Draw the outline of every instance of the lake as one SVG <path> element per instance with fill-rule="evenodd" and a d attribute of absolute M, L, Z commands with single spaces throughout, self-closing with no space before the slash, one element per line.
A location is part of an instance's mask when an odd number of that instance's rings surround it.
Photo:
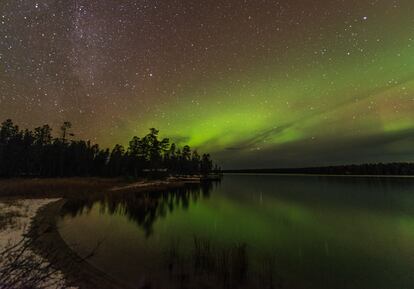
<path fill-rule="evenodd" d="M 414 178 L 345 177 L 260 175 L 226 175 L 221 182 L 196 184 L 168 191 L 133 194 L 123 194 L 117 193 L 97 199 L 68 201 L 64 207 L 58 225 L 61 235 L 68 245 L 81 256 L 96 250 L 96 254 L 88 260 L 92 265 L 113 277 L 135 288 L 246 288 L 331 288 L 392 289 L 414 288 Z"/>

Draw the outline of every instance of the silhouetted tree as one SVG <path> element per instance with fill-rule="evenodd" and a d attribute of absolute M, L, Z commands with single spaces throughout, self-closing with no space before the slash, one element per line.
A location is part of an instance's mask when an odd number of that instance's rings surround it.
<path fill-rule="evenodd" d="M 37 176 L 52 177 L 75 176 L 107 176 L 111 177 L 124 176 L 132 176 L 136 177 L 151 172 L 165 171 L 171 174 L 206 174 L 211 172 L 211 166 L 207 165 L 205 160 L 196 151 L 192 152 L 189 146 L 184 146 L 181 152 L 175 144 L 171 144 L 167 138 L 159 139 L 159 131 L 152 127 L 148 134 L 141 138 L 136 136 L 132 138 L 127 149 L 118 144 L 109 152 L 109 149 L 101 150 L 97 144 L 93 144 L 89 141 L 77 140 L 70 140 L 75 135 L 70 131 L 72 127 L 71 122 L 64 122 L 60 128 L 59 137 L 53 139 L 51 126 L 46 125 L 40 126 L 31 131 L 27 129 L 23 131 L 9 119 L 0 124 L 0 176 L 6 177 L 19 176 Z"/>
<path fill-rule="evenodd" d="M 209 154 L 203 154 L 201 162 L 201 169 L 202 173 L 207 174 L 211 172 L 213 168 L 213 163 L 211 159 Z M 218 171 L 216 167 L 216 172 Z"/>
<path fill-rule="evenodd" d="M 71 122 L 64 122 L 62 126 L 61 125 L 62 137 L 62 142 L 65 143 L 66 143 L 66 138 L 68 135 L 73 136 L 73 134 L 69 133 L 69 131 L 72 126 Z"/>

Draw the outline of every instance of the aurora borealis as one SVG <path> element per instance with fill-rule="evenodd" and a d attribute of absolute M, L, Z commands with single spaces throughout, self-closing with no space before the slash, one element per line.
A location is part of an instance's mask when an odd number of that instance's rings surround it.
<path fill-rule="evenodd" d="M 104 146 L 112 146 L 116 143 L 127 144 L 132 135 L 143 134 L 151 127 L 159 128 L 162 135 L 179 144 L 187 143 L 201 151 L 209 151 L 224 168 L 286 167 L 371 162 L 414 161 L 414 3 L 410 0 L 320 0 L 272 1 L 268 0 L 184 1 L 42 0 L 1 0 L 0 5 L 0 120 L 11 118 L 22 127 L 30 128 L 48 123 L 57 128 L 63 121 L 71 120 L 76 137 L 89 139 Z"/>

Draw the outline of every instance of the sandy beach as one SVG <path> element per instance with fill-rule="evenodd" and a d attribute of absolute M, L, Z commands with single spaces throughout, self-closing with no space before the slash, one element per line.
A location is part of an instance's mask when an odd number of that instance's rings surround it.
<path fill-rule="evenodd" d="M 134 182 L 129 182 L 117 179 L 96 179 L 74 178 L 72 179 L 17 179 L 0 181 L 0 253 L 0 284 L 6 284 L 2 288 L 19 288 L 30 285 L 34 288 L 56 289 L 63 288 L 114 288 L 128 288 L 88 264 L 86 260 L 88 256 L 76 256 L 61 238 L 56 227 L 56 217 L 67 198 L 92 197 L 98 194 L 162 190 L 171 187 L 183 186 L 184 182 L 180 181 L 143 180 Z"/>

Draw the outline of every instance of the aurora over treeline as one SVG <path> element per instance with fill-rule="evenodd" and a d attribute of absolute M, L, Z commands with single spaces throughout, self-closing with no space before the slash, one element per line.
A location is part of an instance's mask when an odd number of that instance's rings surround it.
<path fill-rule="evenodd" d="M 414 161 L 414 2 L 409 0 L 352 0 L 242 1 L 238 0 L 216 1 L 169 1 L 49 0 L 29 1 L 3 0 L 0 4 L 0 121 L 10 118 L 22 127 L 31 128 L 48 123 L 57 130 L 63 121 L 72 121 L 74 135 L 112 148 L 116 143 L 127 144 L 132 136 L 145 133 L 151 126 L 159 129 L 162 137 L 167 137 L 178 144 L 189 144 L 192 148 L 210 152 L 215 160 L 225 168 L 289 167 L 371 162 Z"/>

